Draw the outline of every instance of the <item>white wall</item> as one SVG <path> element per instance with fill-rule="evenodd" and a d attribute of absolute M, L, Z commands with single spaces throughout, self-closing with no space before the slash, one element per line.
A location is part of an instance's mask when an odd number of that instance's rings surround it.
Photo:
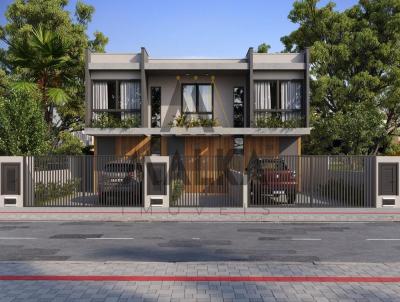
<path fill-rule="evenodd" d="M 173 120 L 177 113 L 180 113 L 181 109 L 181 84 L 192 83 L 211 83 L 211 76 L 198 76 L 198 80 L 194 80 L 194 76 L 184 76 L 180 75 L 180 80 L 175 79 L 177 75 L 150 75 L 148 81 L 148 95 L 149 101 L 151 96 L 151 87 L 161 87 L 161 121 L 163 127 L 167 127 L 169 122 Z M 218 120 L 220 125 L 226 127 L 233 127 L 233 87 L 244 87 L 246 90 L 246 75 L 227 75 L 215 75 L 214 86 L 214 117 Z"/>
<path fill-rule="evenodd" d="M 398 163 L 399 167 L 398 172 L 397 179 L 399 183 L 400 181 L 400 156 L 377 156 L 376 159 L 375 173 L 376 175 L 376 187 L 375 185 L 376 191 L 376 207 L 379 208 L 383 207 L 382 204 L 382 200 L 385 199 L 395 199 L 395 206 L 393 207 L 400 208 L 400 197 L 398 194 L 397 196 L 393 195 L 384 195 L 386 196 L 379 195 L 379 163 Z M 398 182 L 398 187 L 400 191 L 400 185 Z M 386 206 L 384 207 L 388 207 L 390 206 Z"/>
<path fill-rule="evenodd" d="M 23 170 L 24 164 L 23 157 L 21 156 L 0 156 L 0 173 L 1 171 L 1 167 L 2 163 L 20 163 L 20 194 L 18 195 L 3 195 L 3 192 L 0 192 L 0 207 L 4 207 L 4 200 L 7 198 L 15 198 L 16 200 L 16 206 L 19 207 L 23 207 L 23 198 L 24 186 L 23 182 L 24 176 Z M 2 174 L 1 172 L 0 175 L 0 185 L 2 180 L 2 178 L 1 180 Z"/>

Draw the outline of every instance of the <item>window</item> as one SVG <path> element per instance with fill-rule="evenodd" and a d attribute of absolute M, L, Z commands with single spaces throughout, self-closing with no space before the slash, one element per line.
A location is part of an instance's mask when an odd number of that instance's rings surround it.
<path fill-rule="evenodd" d="M 234 137 L 234 143 L 233 150 L 233 154 L 237 154 L 240 155 L 244 154 L 244 140 L 242 136 L 237 136 L 239 137 Z"/>
<path fill-rule="evenodd" d="M 244 127 L 244 88 L 242 87 L 235 87 L 233 90 L 233 123 L 234 127 Z"/>
<path fill-rule="evenodd" d="M 212 118 L 213 110 L 213 88 L 212 84 L 182 84 L 182 112 L 188 115 L 198 116 L 204 118 Z"/>
<path fill-rule="evenodd" d="M 265 118 L 265 117 L 277 119 L 283 121 L 301 119 L 301 111 L 303 95 L 303 81 L 299 80 L 278 80 L 276 81 L 256 81 L 254 86 L 255 90 L 255 114 L 256 118 Z"/>
<path fill-rule="evenodd" d="M 4 195 L 20 195 L 20 163 L 2 163 L 1 166 L 1 194 Z"/>
<path fill-rule="evenodd" d="M 301 81 L 280 81 L 280 91 L 281 109 L 285 109 L 294 110 L 301 109 L 302 91 L 302 85 Z"/>
<path fill-rule="evenodd" d="M 107 81 L 93 81 L 93 112 L 98 113 L 102 113 L 106 112 L 111 113 L 116 117 L 126 118 L 131 116 L 132 113 L 140 113 L 141 103 L 140 81 L 131 81 L 109 80 Z"/>
<path fill-rule="evenodd" d="M 286 81 L 255 81 L 255 110 L 268 110 L 272 109 L 295 110 L 301 109 L 302 93 L 303 88 L 302 81 L 298 80 Z M 278 92 L 278 87 L 280 88 Z"/>
<path fill-rule="evenodd" d="M 161 87 L 151 87 L 151 127 L 158 128 L 162 127 L 161 126 Z"/>
<path fill-rule="evenodd" d="M 279 108 L 278 101 L 277 81 L 256 81 L 255 84 L 255 110 L 264 110 L 277 109 Z"/>
<path fill-rule="evenodd" d="M 161 136 L 152 136 L 151 139 L 150 145 L 150 149 L 151 155 L 161 155 Z"/>

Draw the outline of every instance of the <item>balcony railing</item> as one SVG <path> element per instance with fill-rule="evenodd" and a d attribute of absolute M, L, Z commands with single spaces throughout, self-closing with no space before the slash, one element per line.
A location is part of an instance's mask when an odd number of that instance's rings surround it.
<path fill-rule="evenodd" d="M 267 110 L 255 110 L 254 112 L 253 127 L 262 128 L 300 128 L 305 127 L 305 117 L 301 109 L 269 109 Z"/>
<path fill-rule="evenodd" d="M 94 109 L 92 115 L 92 121 L 91 126 L 94 128 L 136 128 L 141 126 L 141 109 Z"/>

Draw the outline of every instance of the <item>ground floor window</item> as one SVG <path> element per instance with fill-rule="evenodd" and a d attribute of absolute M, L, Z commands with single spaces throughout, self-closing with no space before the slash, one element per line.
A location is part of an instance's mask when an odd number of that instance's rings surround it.
<path fill-rule="evenodd" d="M 233 145 L 233 154 L 238 155 L 243 155 L 244 153 L 244 140 L 243 136 L 235 136 L 233 140 L 234 140 Z"/>
<path fill-rule="evenodd" d="M 151 138 L 150 151 L 151 155 L 161 155 L 161 136 L 152 136 Z"/>

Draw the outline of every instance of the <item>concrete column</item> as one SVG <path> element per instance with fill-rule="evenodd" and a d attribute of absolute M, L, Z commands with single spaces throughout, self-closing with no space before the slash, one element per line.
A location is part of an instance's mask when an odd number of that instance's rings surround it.
<path fill-rule="evenodd" d="M 243 208 L 248 208 L 248 175 L 244 173 L 243 176 Z"/>
<path fill-rule="evenodd" d="M 170 156 L 146 156 L 144 164 L 144 179 L 143 183 L 144 193 L 144 205 L 146 209 L 152 206 L 152 199 L 157 199 L 162 200 L 162 204 L 157 205 L 163 207 L 169 207 L 170 186 L 169 185 L 170 179 L 169 181 Z M 165 177 L 166 177 L 165 181 L 166 187 L 166 195 L 150 195 L 148 191 L 148 173 L 149 175 L 148 167 L 148 163 L 160 163 L 165 165 L 166 173 Z"/>
<path fill-rule="evenodd" d="M 0 208 L 8 206 L 19 207 L 23 207 L 24 195 L 24 178 L 25 180 L 24 173 L 24 163 L 25 165 L 24 157 L 20 156 L 0 156 L 0 180 L 5 171 L 1 171 L 5 168 L 4 164 L 16 164 L 20 166 L 18 166 L 19 174 L 19 189 L 17 193 L 11 193 L 7 194 L 7 192 L 0 192 Z"/>
<path fill-rule="evenodd" d="M 141 120 L 142 124 L 141 126 L 145 128 L 149 128 L 150 126 L 150 115 L 149 117 L 151 110 L 148 108 L 150 108 L 150 104 L 148 100 L 147 91 L 147 79 L 145 69 L 145 65 L 148 61 L 148 54 L 145 48 L 143 46 L 141 49 L 140 67 L 141 87 L 141 98 L 142 102 L 141 111 Z"/>
<path fill-rule="evenodd" d="M 245 126 L 247 127 L 251 127 L 251 123 L 253 122 L 254 116 L 254 75 L 253 68 L 254 64 L 253 59 L 253 54 L 254 52 L 252 46 L 248 51 L 247 55 L 248 65 L 249 70 L 248 71 L 248 75 L 247 100 L 248 104 L 245 108 Z"/>
<path fill-rule="evenodd" d="M 310 62 L 310 49 L 306 48 L 304 53 L 305 69 L 305 84 L 304 101 L 305 103 L 303 109 L 304 107 L 305 123 L 307 128 L 310 127 L 309 117 L 310 113 Z"/>
<path fill-rule="evenodd" d="M 85 54 L 85 80 L 84 78 L 85 86 L 85 125 L 86 127 L 90 127 L 92 118 L 92 85 L 89 68 L 90 57 L 91 53 L 89 49 L 86 49 Z"/>

